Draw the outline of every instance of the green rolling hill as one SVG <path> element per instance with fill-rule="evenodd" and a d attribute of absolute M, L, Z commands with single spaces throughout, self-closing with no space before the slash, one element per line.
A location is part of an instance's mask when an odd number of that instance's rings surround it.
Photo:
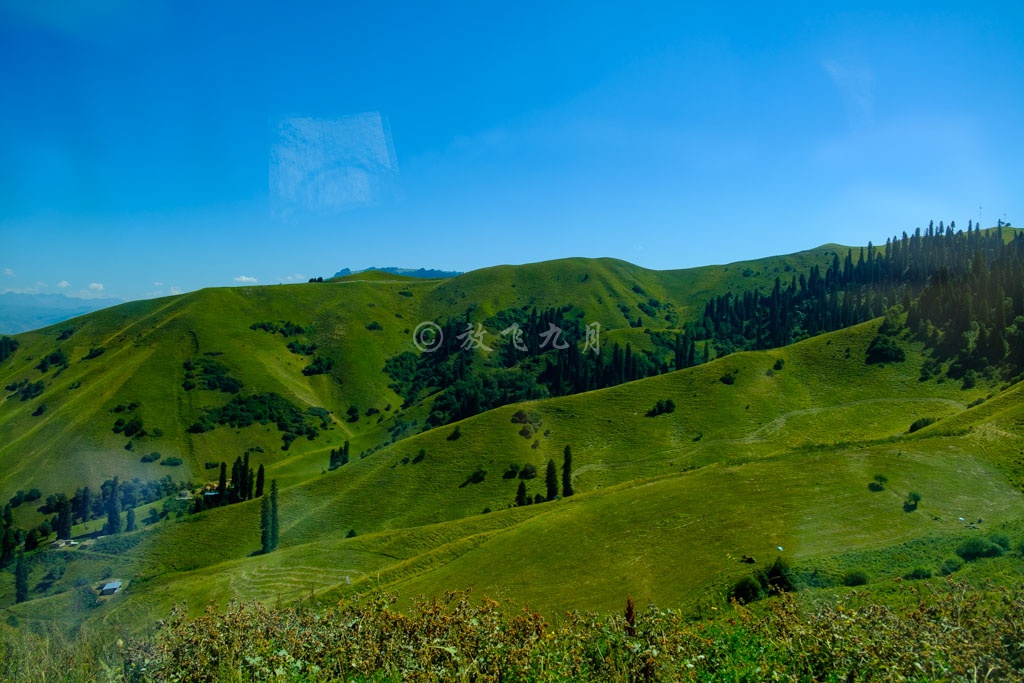
<path fill-rule="evenodd" d="M 404 598 L 467 587 L 554 614 L 570 609 L 616 610 L 625 596 L 696 610 L 725 604 L 729 587 L 752 570 L 744 555 L 761 568 L 781 555 L 813 581 L 836 584 L 848 569 L 867 567 L 878 580 L 899 576 L 919 564 L 937 565 L 963 538 L 992 529 L 1019 530 L 1024 511 L 1024 406 L 1019 385 L 991 373 L 969 383 L 945 376 L 922 380 L 935 360 L 928 345 L 905 329 L 891 336 L 904 360 L 866 363 L 884 321 L 879 318 L 775 349 L 734 353 L 694 366 L 592 391 L 511 403 L 427 430 L 424 422 L 446 387 L 431 387 L 407 406 L 384 370 L 388 360 L 413 348 L 412 330 L 423 320 L 491 320 L 503 311 L 571 306 L 604 330 L 602 357 L 614 343 L 654 354 L 660 330 L 674 334 L 700 315 L 708 297 L 771 285 L 845 256 L 847 249 L 831 245 L 791 256 L 683 271 L 654 272 L 611 259 L 574 259 L 521 266 L 500 266 L 437 281 L 366 272 L 316 284 L 206 290 L 171 298 L 126 304 L 15 338 L 18 348 L 0 364 L 0 381 L 10 389 L 0 408 L 0 495 L 37 488 L 43 497 L 101 485 L 107 478 L 216 482 L 218 471 L 204 466 L 249 454 L 280 487 L 280 548 L 260 555 L 260 499 L 178 517 L 169 498 L 137 506 L 138 531 L 95 539 L 105 519 L 77 523 L 71 532 L 85 547 L 35 551 L 31 568 L 32 600 L 14 605 L 13 576 L 0 571 L 0 606 L 21 623 L 89 623 L 133 633 L 184 599 L 197 611 L 210 600 L 331 601 L 383 586 Z M 194 427 L 231 402 L 273 393 L 297 410 L 284 430 L 275 423 Z M 517 488 L 544 499 L 549 460 L 558 472 L 558 499 L 517 507 Z M 128 587 L 115 598 L 95 605 L 90 586 L 106 577 L 122 578 Z M 26 530 L 49 518 L 32 502 L 13 508 L 14 524 Z M 574 495 L 564 498 L 561 477 L 566 446 L 571 448 Z M 327 472 L 330 453 L 350 442 L 350 462 Z M 300 422 L 316 432 L 289 440 L 283 435 Z M 332 361 L 322 374 L 303 373 L 319 358 Z M 886 477 L 881 491 L 868 489 L 876 474 Z M 41 383 L 41 394 L 21 398 L 33 383 Z M 670 400 L 673 408 L 649 417 L 656 406 Z M 910 492 L 921 494 L 917 506 L 904 507 Z"/>

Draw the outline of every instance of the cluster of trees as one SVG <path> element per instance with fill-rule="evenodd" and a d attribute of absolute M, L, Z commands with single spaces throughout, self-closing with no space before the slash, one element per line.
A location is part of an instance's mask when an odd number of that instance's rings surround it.
<path fill-rule="evenodd" d="M 46 373 L 53 367 L 57 367 L 63 370 L 70 366 L 70 360 L 63 350 L 58 349 L 44 356 L 43 356 L 35 367 L 42 373 Z"/>
<path fill-rule="evenodd" d="M 239 429 L 258 423 L 263 424 L 274 423 L 282 434 L 282 450 L 288 450 L 292 441 L 301 436 L 305 436 L 311 441 L 320 433 L 311 413 L 302 411 L 282 396 L 275 393 L 265 393 L 247 396 L 236 395 L 224 406 L 205 409 L 198 421 L 189 427 L 190 433 L 203 433 L 215 429 L 217 425 L 226 425 Z M 321 419 L 320 426 L 325 423 Z"/>
<path fill-rule="evenodd" d="M 215 496 L 208 496 L 202 491 L 194 500 L 193 512 L 197 512 L 262 497 L 264 493 L 265 481 L 265 470 L 262 463 L 255 472 L 250 465 L 250 451 L 246 451 L 244 455 L 236 458 L 232 465 L 230 481 L 227 474 L 227 463 L 223 461 L 219 464 L 219 478 Z"/>
<path fill-rule="evenodd" d="M 185 372 L 182 387 L 186 392 L 196 388 L 212 391 L 219 391 L 231 394 L 237 394 L 243 387 L 242 381 L 230 376 L 228 368 L 222 363 L 211 358 L 204 357 L 194 360 L 188 360 L 182 365 Z"/>
<path fill-rule="evenodd" d="M 331 449 L 329 461 L 329 470 L 331 471 L 335 470 L 349 462 L 349 456 L 350 446 L 349 441 L 346 440 L 343 447 L 339 449 Z"/>
<path fill-rule="evenodd" d="M 966 233 L 940 222 L 937 227 L 930 223 L 928 229 L 888 239 L 884 249 L 876 249 L 871 243 L 855 257 L 851 249 L 841 261 L 837 253 L 824 272 L 817 266 L 785 283 L 777 278 L 770 293 L 755 289 L 721 295 L 708 301 L 701 317 L 694 325 L 695 338 L 712 340 L 719 355 L 742 349 L 766 349 L 784 346 L 809 336 L 844 328 L 882 315 L 889 308 L 898 304 L 911 312 L 910 327 L 918 331 L 921 321 L 932 322 L 932 327 L 920 331 L 950 339 L 950 346 L 960 351 L 963 333 L 970 331 L 972 320 L 979 323 L 979 331 L 999 327 L 998 319 L 1007 314 L 998 294 L 1010 296 L 1021 287 L 1020 257 L 1022 237 L 1005 244 L 1001 229 L 984 233 L 970 222 Z M 981 293 L 990 304 L 983 312 L 971 306 L 971 300 Z M 985 352 L 987 361 L 1002 348 L 996 339 Z M 1019 298 L 1013 298 L 1014 313 L 1021 304 Z M 923 299 L 912 307 L 911 303 L 920 294 Z"/>
<path fill-rule="evenodd" d="M 693 335 L 687 332 L 672 334 L 651 332 L 656 351 L 634 352 L 631 345 L 613 345 L 609 353 L 585 352 L 581 350 L 586 338 L 585 312 L 572 305 L 541 310 L 527 306 L 502 311 L 486 321 L 487 329 L 502 331 L 518 328 L 519 335 L 510 331 L 496 340 L 488 338 L 482 340 L 494 351 L 487 360 L 463 347 L 471 312 L 462 320 L 441 324 L 440 343 L 429 351 L 419 354 L 405 352 L 386 360 L 385 371 L 392 379 L 390 387 L 404 398 L 403 408 L 414 405 L 424 393 L 446 388 L 435 399 L 426 422 L 427 428 L 450 423 L 510 403 L 571 394 L 603 388 L 693 365 L 706 359 L 707 353 L 698 354 Z M 562 331 L 558 337 L 552 334 L 552 326 Z"/>
<path fill-rule="evenodd" d="M 660 415 L 674 412 L 676 405 L 672 399 L 665 400 L 658 400 L 654 406 L 646 414 L 647 417 L 655 417 Z"/>
<path fill-rule="evenodd" d="M 36 397 L 42 394 L 45 388 L 45 384 L 42 380 L 31 382 L 25 378 L 5 385 L 5 390 L 13 392 L 11 398 L 16 396 L 22 401 L 26 401 Z"/>
<path fill-rule="evenodd" d="M 12 356 L 19 346 L 18 340 L 8 336 L 0 337 L 0 364 Z"/>
<path fill-rule="evenodd" d="M 1024 233 L 1020 233 L 1011 241 L 1005 243 L 999 229 L 987 234 L 934 238 L 949 245 L 942 260 L 918 298 L 910 305 L 906 323 L 911 331 L 931 347 L 936 361 L 949 363 L 949 375 L 971 384 L 976 373 L 994 374 L 998 372 L 1008 378 L 1024 373 Z"/>
<path fill-rule="evenodd" d="M 297 340 L 293 340 L 287 344 L 287 348 L 294 354 L 299 355 L 313 355 L 318 347 L 316 344 L 311 342 L 307 343 L 301 342 Z"/>
<path fill-rule="evenodd" d="M 151 503 L 175 494 L 180 490 L 192 488 L 192 483 L 185 481 L 175 482 L 169 474 L 159 479 L 143 481 L 138 477 L 121 482 L 117 477 L 103 482 L 99 490 L 95 491 L 87 486 L 78 488 L 70 499 L 63 493 L 49 494 L 40 509 L 42 513 L 55 515 L 49 522 L 49 527 L 57 532 L 58 538 L 70 538 L 72 524 L 84 523 L 107 516 L 107 523 L 104 530 L 108 533 L 117 533 L 120 529 L 120 511 L 127 509 L 133 517 L 133 508 Z M 116 508 L 118 514 L 116 523 L 112 512 Z M 48 529 L 42 537 L 50 534 Z"/>
<path fill-rule="evenodd" d="M 319 356 L 315 356 L 311 364 L 302 369 L 302 375 L 310 376 L 322 374 L 326 374 L 332 370 L 334 366 L 334 360 L 328 357 Z"/>
<path fill-rule="evenodd" d="M 305 328 L 291 321 L 280 321 L 280 324 L 272 322 L 258 322 L 251 325 L 249 329 L 260 331 L 264 331 L 272 333 L 279 333 L 285 337 L 295 336 L 306 333 Z"/>
<path fill-rule="evenodd" d="M 28 600 L 28 564 L 19 546 L 23 541 L 23 534 L 20 529 L 14 528 L 12 505 L 9 503 L 4 506 L 2 516 L 0 516 L 0 568 L 6 567 L 15 561 L 15 603 L 20 603 Z"/>
<path fill-rule="evenodd" d="M 559 494 L 559 478 L 557 468 L 553 460 L 549 459 L 545 472 L 545 494 L 538 493 L 531 497 L 528 492 L 525 479 L 533 478 L 536 474 L 536 468 L 531 465 L 526 466 L 518 472 L 520 479 L 515 499 L 515 505 L 518 507 L 556 500 Z M 564 498 L 574 495 L 574 490 L 572 484 L 572 455 L 571 448 L 568 444 L 564 450 L 561 478 L 562 496 Z M 527 468 L 531 468 L 533 476 L 523 476 Z M 507 471 L 505 478 L 509 478 Z"/>

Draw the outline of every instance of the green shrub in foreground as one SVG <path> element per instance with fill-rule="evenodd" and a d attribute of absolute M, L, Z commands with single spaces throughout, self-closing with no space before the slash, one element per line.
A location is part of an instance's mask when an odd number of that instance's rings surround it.
<path fill-rule="evenodd" d="M 969 562 L 977 559 L 989 557 L 996 557 L 1002 554 L 1003 550 L 1002 546 L 992 542 L 990 539 L 982 537 L 974 537 L 965 541 L 958 546 L 956 552 L 964 560 Z"/>

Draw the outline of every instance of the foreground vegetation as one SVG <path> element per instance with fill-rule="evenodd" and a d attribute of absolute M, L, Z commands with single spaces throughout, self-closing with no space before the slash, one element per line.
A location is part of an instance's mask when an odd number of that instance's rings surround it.
<path fill-rule="evenodd" d="M 394 596 L 379 592 L 323 611 L 307 607 L 269 608 L 261 604 L 231 602 L 223 612 L 210 606 L 205 615 L 190 617 L 178 607 L 155 636 L 102 649 L 85 637 L 72 645 L 25 635 L 0 635 L 0 675 L 9 680 L 96 679 L 118 681 L 406 680 L 547 681 L 582 680 L 635 681 L 841 681 L 858 680 L 903 681 L 1020 680 L 1024 672 L 1024 585 L 974 587 L 952 579 L 900 588 L 904 600 L 896 608 L 876 604 L 870 595 L 854 591 L 822 601 L 785 593 L 751 609 L 735 603 L 713 619 L 696 619 L 674 609 L 636 608 L 629 599 L 621 615 L 605 616 L 572 612 L 551 623 L 529 609 L 514 610 L 491 599 L 473 600 L 468 592 L 447 593 L 444 599 L 420 600 L 407 612 L 396 610 Z"/>

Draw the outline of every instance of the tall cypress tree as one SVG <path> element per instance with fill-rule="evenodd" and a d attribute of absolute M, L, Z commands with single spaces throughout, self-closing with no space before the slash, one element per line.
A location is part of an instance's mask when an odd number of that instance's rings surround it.
<path fill-rule="evenodd" d="M 126 533 L 134 531 L 136 528 L 136 520 L 134 510 L 134 508 L 129 508 L 127 512 L 126 526 L 125 529 Z"/>
<path fill-rule="evenodd" d="M 116 534 L 120 533 L 122 528 L 121 521 L 121 506 L 119 486 L 119 481 L 116 475 L 112 482 L 107 508 L 108 519 L 106 532 L 109 534 Z"/>
<path fill-rule="evenodd" d="M 564 452 L 564 458 L 562 472 L 562 494 L 564 498 L 571 496 L 575 493 L 572 486 L 572 456 L 570 446 L 566 445 Z"/>
<path fill-rule="evenodd" d="M 260 528 L 261 530 L 261 553 L 265 554 L 270 552 L 270 534 L 271 504 L 270 497 L 263 497 L 261 508 Z"/>
<path fill-rule="evenodd" d="M 278 508 L 278 489 L 276 480 L 272 480 L 271 484 L 270 507 L 270 533 L 269 537 L 270 543 L 270 549 L 273 550 L 278 547 L 279 533 Z"/>
<path fill-rule="evenodd" d="M 558 497 L 558 480 L 556 466 L 552 459 L 548 460 L 546 474 L 547 501 L 551 501 Z"/>
<path fill-rule="evenodd" d="M 256 478 L 255 491 L 255 497 L 262 497 L 264 492 L 265 474 L 264 466 L 261 462 L 259 466 Z"/>
<path fill-rule="evenodd" d="M 71 502 L 65 498 L 58 503 L 56 526 L 57 539 L 69 539 L 71 536 L 72 520 L 72 506 Z"/>
<path fill-rule="evenodd" d="M 217 505 L 226 505 L 227 477 L 227 469 L 226 462 L 222 461 L 220 465 L 220 470 L 217 493 L 218 491 L 217 501 Z"/>
<path fill-rule="evenodd" d="M 6 566 L 15 559 L 15 553 L 17 549 L 18 541 L 17 535 L 13 527 L 7 527 L 2 533 L 2 538 L 0 538 L 0 566 Z"/>
<path fill-rule="evenodd" d="M 19 551 L 17 557 L 17 562 L 15 570 L 15 583 L 16 603 L 21 603 L 27 601 L 29 592 L 28 569 L 28 565 L 24 557 L 24 553 Z"/>

